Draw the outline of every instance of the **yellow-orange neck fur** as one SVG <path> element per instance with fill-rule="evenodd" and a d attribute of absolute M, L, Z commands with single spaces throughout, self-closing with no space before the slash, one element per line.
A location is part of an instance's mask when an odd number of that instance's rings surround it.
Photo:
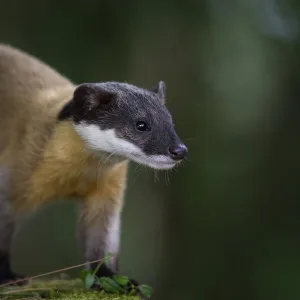
<path fill-rule="evenodd" d="M 46 145 L 41 159 L 29 180 L 25 201 L 18 203 L 17 207 L 26 209 L 27 206 L 31 208 L 59 197 L 65 197 L 88 198 L 90 195 L 97 194 L 103 198 L 113 198 L 120 194 L 120 190 L 125 188 L 125 184 L 127 168 L 127 160 L 111 163 L 109 159 L 104 163 L 108 155 L 97 156 L 86 149 L 84 143 L 74 130 L 71 122 L 61 122 L 56 125 L 52 137 Z"/>

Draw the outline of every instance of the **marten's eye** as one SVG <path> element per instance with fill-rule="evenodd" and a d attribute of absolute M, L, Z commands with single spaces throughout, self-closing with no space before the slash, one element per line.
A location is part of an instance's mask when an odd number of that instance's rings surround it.
<path fill-rule="evenodd" d="M 150 131 L 150 129 L 146 122 L 142 121 L 138 121 L 136 124 L 136 129 L 139 131 Z"/>

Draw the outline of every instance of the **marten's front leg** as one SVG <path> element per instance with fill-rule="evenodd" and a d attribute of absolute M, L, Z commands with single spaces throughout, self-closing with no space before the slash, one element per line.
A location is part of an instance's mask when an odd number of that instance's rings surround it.
<path fill-rule="evenodd" d="M 79 225 L 80 225 L 80 234 L 85 262 L 98 260 L 104 258 L 106 253 L 112 254 L 111 258 L 108 260 L 108 264 L 105 262 L 102 263 L 96 274 L 99 277 L 110 277 L 118 273 L 118 260 L 120 240 L 121 207 L 116 205 L 116 203 L 110 199 L 106 200 L 102 202 L 103 199 L 98 199 L 99 202 L 95 201 L 86 202 L 83 207 L 81 213 Z M 88 266 L 90 268 L 94 270 L 96 269 L 99 263 L 95 262 Z M 137 285 L 139 284 L 134 280 L 130 280 L 132 284 Z"/>
<path fill-rule="evenodd" d="M 14 227 L 13 215 L 9 208 L 7 201 L 8 201 L 2 191 L 0 191 L 0 284 L 1 284 L 18 279 L 16 275 L 12 272 L 11 267 L 10 259 L 11 243 Z"/>
<path fill-rule="evenodd" d="M 79 226 L 81 241 L 83 248 L 83 252 L 85 261 L 93 261 L 104 258 L 106 252 L 114 255 L 109 260 L 109 265 L 103 263 L 98 272 L 97 276 L 110 276 L 118 271 L 117 263 L 119 251 L 120 237 L 120 217 L 121 211 L 120 207 L 117 207 L 115 203 L 109 199 L 88 199 L 83 205 L 81 212 L 79 223 Z M 94 263 L 90 267 L 94 269 L 97 267 L 98 263 Z"/>
<path fill-rule="evenodd" d="M 97 188 L 95 191 L 87 196 L 82 206 L 79 223 L 79 230 L 85 262 L 98 260 L 104 258 L 106 253 L 111 253 L 112 255 L 107 265 L 104 261 L 101 265 L 96 275 L 100 277 L 106 276 L 109 277 L 119 272 L 118 267 L 118 260 L 120 241 L 121 214 L 123 205 L 123 197 L 125 181 L 125 170 L 120 168 L 114 173 L 109 174 Z M 99 263 L 93 263 L 90 268 L 95 269 Z M 135 280 L 131 280 L 134 285 L 138 285 Z"/>
<path fill-rule="evenodd" d="M 9 196 L 6 187 L 8 185 L 0 168 L 0 284 L 4 284 L 10 282 L 12 282 L 23 278 L 23 276 L 17 274 L 12 271 L 11 266 L 11 254 L 10 256 L 12 239 L 14 233 L 15 225 L 15 219 L 14 213 L 11 208 L 9 201 Z M 25 280 L 24 282 L 17 284 L 25 284 Z"/>

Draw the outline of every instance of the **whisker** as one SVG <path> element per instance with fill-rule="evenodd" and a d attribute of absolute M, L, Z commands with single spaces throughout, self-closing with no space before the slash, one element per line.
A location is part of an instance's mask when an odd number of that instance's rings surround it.
<path fill-rule="evenodd" d="M 113 152 L 107 156 L 103 163 L 104 166 L 105 164 L 109 159 L 111 157 L 117 152 L 115 151 Z"/>
<path fill-rule="evenodd" d="M 139 163 L 135 169 L 135 176 L 133 177 L 132 184 L 134 184 L 134 183 L 138 177 L 139 174 L 142 168 L 141 168 L 143 165 Z"/>
<path fill-rule="evenodd" d="M 99 160 L 98 164 L 97 165 L 97 189 L 99 186 L 101 174 L 102 169 L 103 170 L 105 163 L 109 158 L 110 157 L 114 154 L 114 152 L 112 153 L 105 153 L 105 151 Z"/>
<path fill-rule="evenodd" d="M 154 182 L 157 182 L 155 181 L 159 182 L 159 180 L 158 171 L 156 170 L 154 170 Z"/>
<path fill-rule="evenodd" d="M 101 163 L 103 159 L 103 157 L 105 157 L 105 155 L 104 153 L 102 157 L 101 155 L 101 158 L 98 160 L 96 174 L 96 181 L 97 179 L 96 185 L 97 183 L 97 188 L 99 188 L 100 179 L 102 167 L 102 164 Z"/>

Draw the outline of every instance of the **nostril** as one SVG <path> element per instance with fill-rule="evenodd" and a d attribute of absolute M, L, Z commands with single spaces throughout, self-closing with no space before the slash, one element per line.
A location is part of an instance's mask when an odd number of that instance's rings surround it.
<path fill-rule="evenodd" d="M 174 160 L 182 160 L 187 154 L 187 149 L 185 145 L 181 144 L 174 147 L 170 147 L 169 149 L 169 152 L 171 156 Z"/>

